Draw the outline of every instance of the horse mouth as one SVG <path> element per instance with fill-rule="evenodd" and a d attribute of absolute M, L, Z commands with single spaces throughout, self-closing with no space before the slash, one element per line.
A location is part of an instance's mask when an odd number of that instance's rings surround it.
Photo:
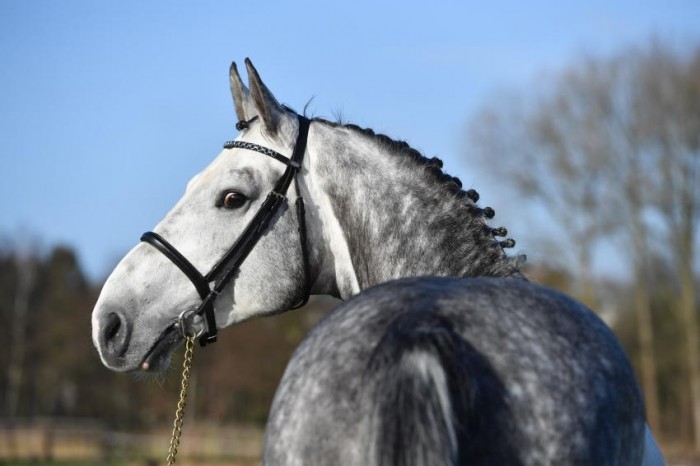
<path fill-rule="evenodd" d="M 140 366 L 141 371 L 157 371 L 162 370 L 168 367 L 172 352 L 175 347 L 182 340 L 182 336 L 178 327 L 173 323 L 164 329 L 144 357 Z"/>

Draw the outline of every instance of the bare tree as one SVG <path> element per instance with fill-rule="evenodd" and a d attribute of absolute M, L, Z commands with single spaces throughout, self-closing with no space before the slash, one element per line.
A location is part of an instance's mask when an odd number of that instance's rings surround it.
<path fill-rule="evenodd" d="M 637 314 L 641 377 L 647 403 L 647 417 L 652 428 L 657 428 L 659 417 L 657 379 L 654 352 L 654 329 L 651 310 L 650 259 L 653 248 L 670 251 L 676 266 L 681 294 L 679 309 L 682 313 L 687 343 L 687 363 L 693 403 L 696 444 L 700 448 L 700 384 L 693 265 L 698 217 L 698 139 L 700 135 L 700 62 L 697 51 L 693 60 L 653 41 L 649 47 L 630 49 L 609 59 L 585 59 L 544 84 L 540 92 L 529 91 L 507 105 L 497 104 L 486 107 L 472 122 L 472 146 L 486 163 L 508 180 L 519 194 L 539 200 L 573 241 L 566 243 L 575 250 L 582 283 L 581 299 L 595 306 L 595 297 L 590 276 L 592 248 L 599 242 L 620 238 L 630 263 L 634 282 L 634 302 Z M 666 237 L 658 235 L 660 223 L 667 232 Z"/>
<path fill-rule="evenodd" d="M 509 96 L 509 101 L 483 108 L 471 124 L 472 147 L 485 164 L 507 180 L 520 195 L 541 202 L 552 218 L 556 220 L 566 234 L 560 248 L 564 254 L 571 253 L 577 265 L 582 284 L 579 298 L 591 305 L 596 301 L 591 280 L 592 249 L 603 232 L 607 229 L 596 214 L 594 207 L 601 204 L 605 191 L 596 182 L 598 172 L 604 168 L 597 153 L 589 154 L 590 148 L 585 140 L 587 123 L 578 122 L 577 104 L 557 96 L 542 97 L 531 102 L 532 96 Z M 578 140 L 572 140 L 569 125 L 580 127 L 575 136 Z"/>
<path fill-rule="evenodd" d="M 635 110 L 637 131 L 643 141 L 643 146 L 655 159 L 656 184 L 652 187 L 658 214 L 663 221 L 666 244 L 678 280 L 679 296 L 677 306 L 682 323 L 685 340 L 685 352 L 691 400 L 695 448 L 700 451 L 700 366 L 697 311 L 694 277 L 698 222 L 700 211 L 700 48 L 688 57 L 681 57 L 656 42 L 643 54 L 635 75 L 638 93 Z"/>

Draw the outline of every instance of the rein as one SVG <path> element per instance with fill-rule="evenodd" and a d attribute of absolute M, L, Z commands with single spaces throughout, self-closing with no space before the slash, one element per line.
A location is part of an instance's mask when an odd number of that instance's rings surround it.
<path fill-rule="evenodd" d="M 183 370 L 182 375 L 180 396 L 177 405 L 171 438 L 168 451 L 168 455 L 166 459 L 168 466 L 175 464 L 181 437 L 184 420 L 184 409 L 186 405 L 186 401 L 187 393 L 190 382 L 190 375 L 194 346 L 195 335 L 185 335 L 185 353 L 183 361 Z"/>
<path fill-rule="evenodd" d="M 190 327 L 185 320 L 199 316 L 204 316 L 206 327 L 199 336 L 200 347 L 217 341 L 217 327 L 214 309 L 214 302 L 222 291 L 233 279 L 240 267 L 266 230 L 271 220 L 287 200 L 286 194 L 293 179 L 297 193 L 296 211 L 305 279 L 304 298 L 293 309 L 303 306 L 308 302 L 310 291 L 304 201 L 299 188 L 298 178 L 307 144 L 310 120 L 298 114 L 299 128 L 294 150 L 290 159 L 271 149 L 253 143 L 241 141 L 229 141 L 224 144 L 225 149 L 238 148 L 258 152 L 285 164 L 287 168 L 268 195 L 257 212 L 231 247 L 206 275 L 202 275 L 191 262 L 163 237 L 152 231 L 146 232 L 141 236 L 141 240 L 151 245 L 163 254 L 184 273 L 194 286 L 202 301 L 196 308 L 182 315 L 179 323 L 183 331 Z M 237 128 L 242 129 L 248 126 L 249 122 L 239 122 Z M 214 282 L 214 287 L 210 287 L 210 282 Z"/>

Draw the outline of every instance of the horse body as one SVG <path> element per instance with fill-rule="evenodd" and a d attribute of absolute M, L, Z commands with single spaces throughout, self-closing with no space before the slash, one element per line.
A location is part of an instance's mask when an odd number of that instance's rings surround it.
<path fill-rule="evenodd" d="M 308 270 L 303 266 L 304 248 L 298 247 L 302 224 L 287 206 L 276 212 L 230 283 L 215 297 L 214 314 L 222 327 L 253 317 L 286 311 L 308 291 L 350 299 L 320 323 L 295 353 L 276 395 L 266 436 L 264 464 L 583 464 L 639 465 L 644 443 L 644 415 L 641 397 L 629 365 L 610 331 L 584 307 L 558 294 L 527 283 L 518 269 L 519 259 L 504 254 L 511 241 L 497 241 L 506 231 L 488 226 L 493 210 L 478 207 L 476 193 L 462 191 L 460 181 L 442 173 L 440 160 L 425 158 L 407 145 L 359 128 L 312 119 L 306 153 L 294 187 L 286 193 L 289 207 L 300 195 L 306 200 Z M 179 314 L 201 302 L 197 291 L 170 261 L 147 244 L 140 243 L 121 261 L 106 283 L 93 313 L 93 339 L 105 365 L 115 370 L 163 370 L 181 338 L 174 330 Z M 264 203 L 265 195 L 283 174 L 280 162 L 240 148 L 228 148 L 188 185 L 184 197 L 153 231 L 170 241 L 197 270 L 211 270 Z M 230 74 L 236 112 L 244 130 L 236 140 L 262 145 L 282 154 L 292 154 L 301 121 L 294 112 L 279 104 L 247 60 L 250 90 L 243 85 L 234 65 Z M 228 206 L 224 198 L 233 192 L 238 201 Z M 189 328 L 196 330 L 206 323 L 195 319 Z M 461 278 L 408 278 L 429 276 Z"/>
<path fill-rule="evenodd" d="M 552 465 L 568 464 L 595 465 L 640 465 L 644 440 L 643 401 L 627 358 L 609 329 L 588 309 L 559 293 L 520 280 L 423 277 L 395 281 L 369 289 L 337 307 L 313 329 L 295 353 L 278 390 L 267 427 L 264 465 L 373 465 L 377 464 Z M 421 432 L 445 433 L 435 439 Z"/>

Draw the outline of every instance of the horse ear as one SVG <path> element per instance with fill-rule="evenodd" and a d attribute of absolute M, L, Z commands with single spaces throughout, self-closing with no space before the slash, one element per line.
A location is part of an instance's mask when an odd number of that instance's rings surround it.
<path fill-rule="evenodd" d="M 238 72 L 235 62 L 232 62 L 230 68 L 230 86 L 238 121 L 246 121 L 252 118 L 256 114 L 254 104 L 250 93 L 247 87 L 243 83 Z"/>
<path fill-rule="evenodd" d="M 272 94 L 262 81 L 257 71 L 250 60 L 246 57 L 245 62 L 248 74 L 250 91 L 252 95 L 253 101 L 258 114 L 262 120 L 267 131 L 272 135 L 276 134 L 284 111 L 283 107 L 280 105 Z"/>

